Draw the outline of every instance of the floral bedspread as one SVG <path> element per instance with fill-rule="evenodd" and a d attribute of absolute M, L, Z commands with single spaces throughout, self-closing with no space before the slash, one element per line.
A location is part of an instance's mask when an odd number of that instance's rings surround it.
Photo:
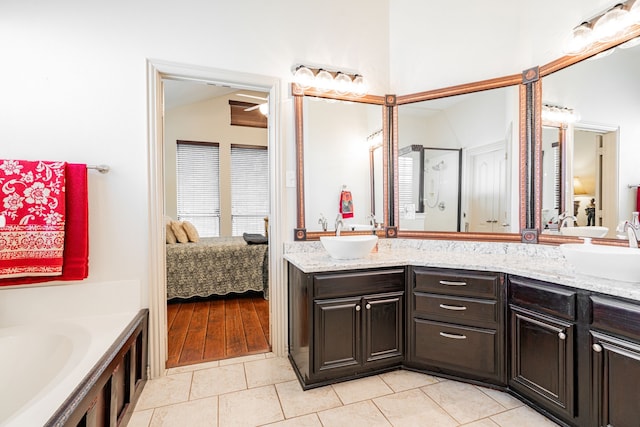
<path fill-rule="evenodd" d="M 230 293 L 241 293 L 251 290 L 264 292 L 264 297 L 268 299 L 268 245 L 262 244 L 248 245 L 242 237 L 216 237 L 212 238 L 200 238 L 199 242 L 166 244 L 167 299 L 178 298 L 188 298 L 196 296 L 204 297 L 212 295 L 224 295 Z"/>

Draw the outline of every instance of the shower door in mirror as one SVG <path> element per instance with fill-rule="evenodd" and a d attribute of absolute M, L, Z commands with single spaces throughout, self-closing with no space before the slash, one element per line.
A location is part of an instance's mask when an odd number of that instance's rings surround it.
<path fill-rule="evenodd" d="M 409 230 L 434 231 L 460 231 L 461 199 L 460 201 L 461 189 L 461 150 L 424 147 L 420 145 L 413 145 L 399 150 L 398 166 L 399 170 L 399 190 L 400 222 L 402 229 Z"/>

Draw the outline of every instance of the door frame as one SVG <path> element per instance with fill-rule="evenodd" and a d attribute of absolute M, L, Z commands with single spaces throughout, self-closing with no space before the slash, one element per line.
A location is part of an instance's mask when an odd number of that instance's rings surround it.
<path fill-rule="evenodd" d="M 151 59 L 147 59 L 148 170 L 149 240 L 149 272 L 148 276 L 149 332 L 148 370 L 149 378 L 164 377 L 168 350 L 166 298 L 166 272 L 164 226 L 164 177 L 163 96 L 162 79 L 167 78 L 222 84 L 243 89 L 269 92 L 268 137 L 270 194 L 269 219 L 269 292 L 270 338 L 272 350 L 278 357 L 286 354 L 287 333 L 286 328 L 287 322 L 285 272 L 283 253 L 283 237 L 286 224 L 286 196 L 283 176 L 278 171 L 284 170 L 285 150 L 280 131 L 280 98 L 281 82 L 278 78 Z"/>

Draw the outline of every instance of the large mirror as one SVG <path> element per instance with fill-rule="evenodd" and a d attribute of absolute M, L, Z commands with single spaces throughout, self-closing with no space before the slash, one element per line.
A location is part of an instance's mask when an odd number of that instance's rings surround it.
<path fill-rule="evenodd" d="M 542 80 L 542 132 L 541 227 L 543 236 L 578 236 L 615 239 L 627 239 L 619 230 L 620 223 L 631 218 L 633 212 L 639 209 L 637 187 L 640 182 L 640 142 L 640 46 L 625 48 L 621 46 L 607 50 L 606 55 L 598 55 L 544 76 Z M 559 112 L 568 113 L 550 120 L 545 115 L 546 111 Z M 568 218 L 561 222 L 563 216 Z"/>
<path fill-rule="evenodd" d="M 385 162 L 387 152 L 385 118 L 387 113 L 384 104 L 384 97 L 368 96 L 357 98 L 316 92 L 312 89 L 303 91 L 294 84 L 293 88 L 297 122 L 296 133 L 298 153 L 298 225 L 295 234 L 296 240 L 304 240 L 322 235 L 335 233 L 337 216 L 341 213 L 343 224 L 342 231 L 373 232 L 383 231 L 387 222 L 384 204 L 388 196 Z M 347 194 L 349 199 L 349 209 L 343 210 L 341 201 Z"/>
<path fill-rule="evenodd" d="M 520 190 L 519 186 L 520 150 L 520 93 L 518 84 L 519 76 L 488 82 L 410 97 L 399 97 L 397 111 L 398 181 L 398 223 L 399 235 L 417 235 L 422 232 L 444 232 L 459 233 L 448 237 L 464 239 L 464 232 L 477 238 L 519 233 Z"/>

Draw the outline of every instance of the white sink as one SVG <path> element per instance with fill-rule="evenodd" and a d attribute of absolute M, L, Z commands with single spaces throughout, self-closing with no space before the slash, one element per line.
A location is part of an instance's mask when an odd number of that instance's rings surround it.
<path fill-rule="evenodd" d="M 598 238 L 605 237 L 608 232 L 608 228 L 600 226 L 578 226 L 574 227 L 563 227 L 559 230 L 561 235 L 569 236 Z"/>
<path fill-rule="evenodd" d="M 560 250 L 569 263 L 574 266 L 576 272 L 592 276 L 629 282 L 640 283 L 640 249 L 627 247 L 609 246 L 589 244 L 563 244 L 559 246 Z"/>
<path fill-rule="evenodd" d="M 341 260 L 362 258 L 366 257 L 377 243 L 378 237 L 374 235 L 355 235 L 353 236 L 321 236 L 320 239 L 323 246 L 332 258 Z"/>

